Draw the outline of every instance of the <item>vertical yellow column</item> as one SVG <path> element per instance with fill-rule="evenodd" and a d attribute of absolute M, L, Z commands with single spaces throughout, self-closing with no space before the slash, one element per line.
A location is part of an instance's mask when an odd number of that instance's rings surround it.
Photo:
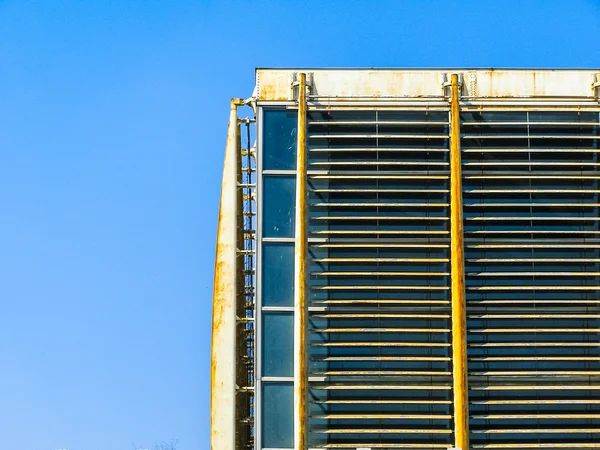
<path fill-rule="evenodd" d="M 238 189 L 237 184 L 240 161 L 239 143 L 239 127 L 237 121 L 237 108 L 243 103 L 241 99 L 232 99 L 231 105 L 222 182 L 218 227 L 213 298 L 211 365 L 211 449 L 216 450 L 235 450 L 236 423 L 236 301 L 238 287 L 236 281 L 238 275 L 236 266 L 238 230 Z"/>
<path fill-rule="evenodd" d="M 306 74 L 300 73 L 299 77 L 297 145 L 296 190 L 295 215 L 295 244 L 294 263 L 295 271 L 294 302 L 294 450 L 307 450 L 307 421 L 308 417 L 307 408 L 308 380 L 307 361 L 307 336 L 308 332 L 307 321 L 308 312 L 307 303 L 307 255 L 308 251 L 307 240 L 307 162 L 306 127 Z"/>
<path fill-rule="evenodd" d="M 457 74 L 451 74 L 451 113 L 450 158 L 451 180 L 450 204 L 451 216 L 451 285 L 452 307 L 452 345 L 453 369 L 454 421 L 455 447 L 464 450 L 468 450 L 469 431 L 468 424 L 468 395 L 467 372 L 466 343 L 465 283 L 464 264 L 463 219 L 462 190 L 460 143 L 459 86 Z"/>

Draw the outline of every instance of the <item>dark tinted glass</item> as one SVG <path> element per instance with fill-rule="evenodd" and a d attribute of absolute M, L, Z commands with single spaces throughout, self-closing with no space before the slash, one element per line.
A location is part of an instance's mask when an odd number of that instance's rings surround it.
<path fill-rule="evenodd" d="M 295 110 L 265 110 L 263 114 L 263 169 L 268 170 L 294 170 L 296 165 L 297 113 Z"/>
<path fill-rule="evenodd" d="M 295 178 L 288 176 L 265 176 L 263 180 L 264 185 L 263 196 L 263 237 L 294 237 L 294 231 L 295 188 Z"/>
<path fill-rule="evenodd" d="M 293 314 L 285 312 L 265 312 L 263 315 L 263 343 L 262 347 L 263 361 L 263 376 L 293 376 Z"/>
<path fill-rule="evenodd" d="M 263 395 L 262 402 L 263 406 L 262 419 L 262 448 L 293 448 L 293 385 L 290 383 L 264 383 L 262 391 Z"/>
<path fill-rule="evenodd" d="M 293 280 L 294 274 L 293 255 L 294 257 L 294 248 L 293 244 L 270 243 L 263 245 L 262 264 L 262 302 L 263 306 L 293 306 L 294 284 Z"/>

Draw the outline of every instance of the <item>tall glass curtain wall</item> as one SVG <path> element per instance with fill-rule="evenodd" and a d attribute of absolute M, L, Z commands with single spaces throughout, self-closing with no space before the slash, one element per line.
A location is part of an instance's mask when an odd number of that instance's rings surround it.
<path fill-rule="evenodd" d="M 449 220 L 449 113 L 446 109 L 382 110 L 309 110 L 309 147 L 310 361 L 309 448 L 387 447 L 437 449 L 453 446 Z M 530 446 L 599 442 L 599 287 L 600 264 L 598 142 L 598 113 L 542 111 L 489 112 L 462 112 L 461 127 L 467 302 L 470 428 L 472 448 L 498 448 Z M 262 448 L 293 448 L 293 253 L 297 111 L 263 108 L 259 147 L 262 157 L 260 178 L 261 237 L 260 328 L 261 393 L 258 403 Z"/>
<path fill-rule="evenodd" d="M 452 441 L 451 368 L 450 356 L 448 111 L 310 111 L 309 133 L 310 373 L 309 447 L 348 447 L 399 442 L 410 443 L 423 447 L 447 448 Z M 262 211 L 262 378 L 262 448 L 292 448 L 291 377 L 292 372 L 293 222 L 293 170 L 295 166 L 295 112 L 263 109 Z"/>
<path fill-rule="evenodd" d="M 262 448 L 293 448 L 293 334 L 294 256 L 295 182 L 297 126 L 297 112 L 293 110 L 277 110 L 265 109 L 262 114 L 262 137 L 261 141 L 262 158 L 260 166 L 259 191 L 262 199 L 259 203 L 262 213 L 262 223 L 258 228 L 261 240 L 260 265 L 262 281 L 259 285 L 261 305 L 259 322 L 261 326 L 260 367 L 261 379 L 260 416 Z"/>

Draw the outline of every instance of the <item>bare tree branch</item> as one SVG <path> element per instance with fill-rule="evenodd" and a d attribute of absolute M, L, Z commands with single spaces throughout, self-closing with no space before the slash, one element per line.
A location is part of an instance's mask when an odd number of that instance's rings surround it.
<path fill-rule="evenodd" d="M 169 442 L 163 441 L 163 442 L 155 444 L 155 445 L 153 450 L 177 450 L 178 441 L 177 439 L 173 439 Z"/>

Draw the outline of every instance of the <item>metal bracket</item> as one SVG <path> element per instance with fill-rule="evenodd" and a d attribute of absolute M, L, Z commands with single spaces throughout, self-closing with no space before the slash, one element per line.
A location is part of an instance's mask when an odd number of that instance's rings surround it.
<path fill-rule="evenodd" d="M 600 101 L 600 74 L 596 74 L 594 77 L 594 81 L 591 86 L 594 96 L 598 98 Z"/>
<path fill-rule="evenodd" d="M 298 101 L 299 95 L 298 89 L 299 83 L 299 74 L 301 74 L 297 72 L 293 72 L 290 77 L 291 78 L 290 83 L 290 100 Z M 306 87 L 309 95 L 312 93 L 314 84 L 314 78 L 312 72 L 306 72 Z"/>
<path fill-rule="evenodd" d="M 451 74 L 444 74 L 444 80 L 442 84 L 442 96 L 448 99 L 451 97 L 451 83 L 450 78 Z M 458 74 L 459 96 L 463 96 L 464 80 L 463 74 Z"/>

